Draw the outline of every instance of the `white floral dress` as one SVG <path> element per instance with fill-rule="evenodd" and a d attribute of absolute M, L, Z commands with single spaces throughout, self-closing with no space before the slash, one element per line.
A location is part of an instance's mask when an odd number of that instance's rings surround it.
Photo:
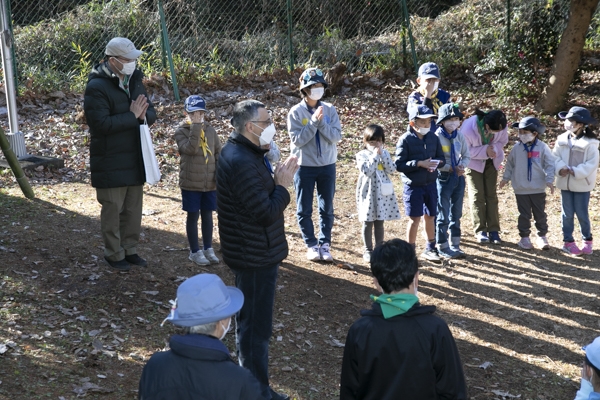
<path fill-rule="evenodd" d="M 364 222 L 369 222 L 379 220 L 395 220 L 400 219 L 400 213 L 395 193 L 387 196 L 381 195 L 381 183 L 392 183 L 388 175 L 395 171 L 395 166 L 388 151 L 383 148 L 381 156 L 375 152 L 365 149 L 356 154 L 356 161 L 360 174 L 358 178 L 356 193 L 356 199 L 359 221 Z"/>

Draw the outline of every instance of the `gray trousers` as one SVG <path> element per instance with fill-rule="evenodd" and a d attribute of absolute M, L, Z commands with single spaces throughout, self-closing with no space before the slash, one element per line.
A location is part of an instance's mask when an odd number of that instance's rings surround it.
<path fill-rule="evenodd" d="M 100 219 L 101 221 L 101 231 L 105 247 L 104 256 L 111 261 L 116 261 L 123 260 L 125 256 L 130 255 L 137 254 L 137 246 L 139 239 L 141 228 L 143 197 L 143 185 L 138 186 L 131 186 L 112 188 L 96 188 L 97 200 L 102 206 Z"/>
<path fill-rule="evenodd" d="M 520 237 L 529 237 L 531 232 L 531 223 L 532 213 L 534 218 L 538 236 L 546 236 L 548 230 L 547 217 L 545 209 L 546 192 L 540 193 L 524 195 L 516 195 L 517 205 L 519 213 L 518 222 L 518 228 Z"/>
<path fill-rule="evenodd" d="M 375 234 L 375 247 L 376 247 L 383 243 L 384 237 L 384 220 L 377 220 L 375 221 L 367 221 L 363 222 L 362 231 L 363 240 L 364 244 L 364 251 L 373 251 L 373 229 Z"/>

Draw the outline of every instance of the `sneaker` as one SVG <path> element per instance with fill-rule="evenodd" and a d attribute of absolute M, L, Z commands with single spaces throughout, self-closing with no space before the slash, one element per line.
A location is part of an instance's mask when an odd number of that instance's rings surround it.
<path fill-rule="evenodd" d="M 132 255 L 125 256 L 125 260 L 129 263 L 135 265 L 143 267 L 147 267 L 147 261 L 136 254 L 132 254 Z"/>
<path fill-rule="evenodd" d="M 547 239 L 546 236 L 541 236 L 537 238 L 537 243 L 536 243 L 538 248 L 544 250 L 548 250 L 550 247 Z"/>
<path fill-rule="evenodd" d="M 496 244 L 501 244 L 502 242 L 502 240 L 501 240 L 498 232 L 496 231 L 491 231 L 493 232 L 489 232 L 489 239 L 491 243 Z"/>
<path fill-rule="evenodd" d="M 210 248 L 202 251 L 206 259 L 212 264 L 217 264 L 220 262 L 219 258 L 215 255 L 214 250 L 213 248 Z"/>
<path fill-rule="evenodd" d="M 529 237 L 522 237 L 518 243 L 516 244 L 523 249 L 528 250 L 533 249 L 533 246 Z"/>
<path fill-rule="evenodd" d="M 487 233 L 482 231 L 477 233 L 476 238 L 479 243 L 489 243 L 490 240 L 489 239 Z"/>
<path fill-rule="evenodd" d="M 198 252 L 192 253 L 190 251 L 189 260 L 190 260 L 199 265 L 210 265 L 210 261 L 206 258 L 203 252 L 199 250 Z"/>
<path fill-rule="evenodd" d="M 366 250 L 363 254 L 363 260 L 368 263 L 370 262 L 371 256 L 372 251 L 368 250 Z"/>
<path fill-rule="evenodd" d="M 454 259 L 459 258 L 459 255 L 455 252 L 448 246 L 444 247 L 445 248 L 439 247 L 437 249 L 438 256 L 444 259 Z"/>
<path fill-rule="evenodd" d="M 321 256 L 319 250 L 319 246 L 312 246 L 314 247 L 309 247 L 306 254 L 306 258 L 310 261 L 317 261 L 321 260 Z"/>
<path fill-rule="evenodd" d="M 328 243 L 324 243 L 320 246 L 319 250 L 320 254 L 322 260 L 326 262 L 333 262 L 334 260 L 330 252 L 330 244 Z"/>
<path fill-rule="evenodd" d="M 270 393 L 271 395 L 271 399 L 274 400 L 289 400 L 290 398 L 288 395 L 279 393 L 274 391 L 272 388 L 269 388 Z"/>
<path fill-rule="evenodd" d="M 105 261 L 112 267 L 121 271 L 129 271 L 131 266 L 130 266 L 129 262 L 128 262 L 124 259 L 118 261 L 114 261 L 110 260 L 106 257 L 104 257 Z"/>
<path fill-rule="evenodd" d="M 562 250 L 567 253 L 571 255 L 578 256 L 582 255 L 582 251 L 578 248 L 575 242 L 564 242 L 564 244 Z"/>
<path fill-rule="evenodd" d="M 441 259 L 436 249 L 427 249 L 420 255 L 425 259 L 434 262 L 441 262 Z"/>
<path fill-rule="evenodd" d="M 457 254 L 457 258 L 466 258 L 466 253 L 463 252 L 460 248 L 460 236 L 458 237 L 451 237 L 450 244 L 449 248 Z"/>
<path fill-rule="evenodd" d="M 585 240 L 584 243 L 584 245 L 581 250 L 582 253 L 587 255 L 588 254 L 592 254 L 593 250 L 592 249 L 593 241 L 591 240 Z"/>

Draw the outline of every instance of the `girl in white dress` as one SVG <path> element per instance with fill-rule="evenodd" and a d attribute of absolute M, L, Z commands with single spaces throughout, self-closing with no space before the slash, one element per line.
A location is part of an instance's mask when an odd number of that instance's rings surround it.
<path fill-rule="evenodd" d="M 395 171 L 395 165 L 389 153 L 384 147 L 385 137 L 383 127 L 372 123 L 365 128 L 363 140 L 365 148 L 356 154 L 356 163 L 360 173 L 358 179 L 356 193 L 356 199 L 359 219 L 362 223 L 362 234 L 364 245 L 363 259 L 369 263 L 373 245 L 373 229 L 375 233 L 375 246 L 381 245 L 384 239 L 384 221 L 400 219 L 400 214 L 392 183 L 388 175 Z"/>

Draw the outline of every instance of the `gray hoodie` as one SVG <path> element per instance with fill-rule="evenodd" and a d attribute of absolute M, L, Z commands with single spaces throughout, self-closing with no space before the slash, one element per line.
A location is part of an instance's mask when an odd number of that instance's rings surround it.
<path fill-rule="evenodd" d="M 511 150 L 506 161 L 503 180 L 511 182 L 515 194 L 519 195 L 545 193 L 546 189 L 546 183 L 554 183 L 555 158 L 547 144 L 538 139 L 532 151 L 532 160 L 531 181 L 528 180 L 528 154 L 524 146 L 521 142 L 517 142 Z"/>
<path fill-rule="evenodd" d="M 298 156 L 298 164 L 301 166 L 324 166 L 336 163 L 337 159 L 337 150 L 336 143 L 341 140 L 341 127 L 339 118 L 335 109 L 330 103 L 320 102 L 317 104 L 323 107 L 323 117 L 321 121 L 314 120 L 304 99 L 291 109 L 288 114 L 288 130 L 291 141 L 291 154 Z M 319 132 L 320 154 L 319 154 L 316 137 L 317 129 Z"/>

